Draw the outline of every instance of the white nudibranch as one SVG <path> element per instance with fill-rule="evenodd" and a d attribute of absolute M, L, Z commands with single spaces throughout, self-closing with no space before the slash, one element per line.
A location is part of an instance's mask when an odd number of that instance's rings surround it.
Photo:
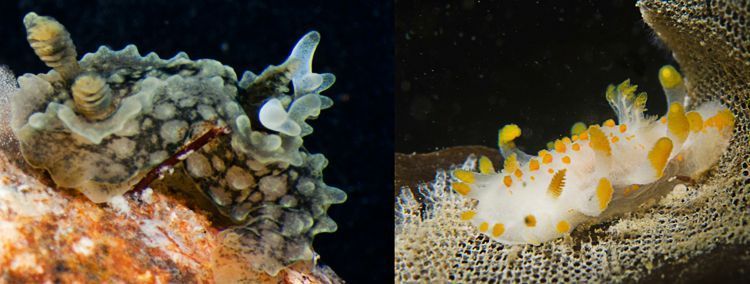
<path fill-rule="evenodd" d="M 452 188 L 460 194 L 478 201 L 475 209 L 462 212 L 459 217 L 472 223 L 479 231 L 492 239 L 505 244 L 537 244 L 558 238 L 570 233 L 577 225 L 588 221 L 594 223 L 616 214 L 634 210 L 648 199 L 657 198 L 667 193 L 681 180 L 698 178 L 718 161 L 733 134 L 734 116 L 728 109 L 717 102 L 709 102 L 698 105 L 691 111 L 685 111 L 686 90 L 682 76 L 672 66 L 663 66 L 659 72 L 659 78 L 669 103 L 667 113 L 660 118 L 644 116 L 646 93 L 635 94 L 636 87 L 627 80 L 617 86 L 610 85 L 606 91 L 606 98 L 616 113 L 618 124 L 610 119 L 599 125 L 585 126 L 579 123 L 572 128 L 572 135 L 552 142 L 550 150 L 540 150 L 537 156 L 528 155 L 515 147 L 513 140 L 521 135 L 520 127 L 512 124 L 504 126 L 499 133 L 499 148 L 505 160 L 503 169 L 496 173 L 490 160 L 484 156 L 479 159 L 479 173 L 462 170 L 454 170 Z"/>

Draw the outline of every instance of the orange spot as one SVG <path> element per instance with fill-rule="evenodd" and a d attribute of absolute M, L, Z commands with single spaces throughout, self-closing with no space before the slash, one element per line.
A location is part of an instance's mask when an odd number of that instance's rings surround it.
<path fill-rule="evenodd" d="M 562 158 L 562 162 L 566 164 L 570 164 L 571 160 L 569 156 L 565 156 Z"/>
<path fill-rule="evenodd" d="M 533 181 L 535 180 L 535 176 L 530 176 L 530 180 Z"/>
<path fill-rule="evenodd" d="M 521 178 L 523 174 L 521 170 L 520 169 L 516 169 L 514 173 L 515 176 L 520 179 Z"/>
<path fill-rule="evenodd" d="M 536 220 L 535 216 L 531 215 L 527 215 L 524 219 L 524 223 L 529 227 L 534 227 L 536 224 Z"/>
<path fill-rule="evenodd" d="M 618 142 L 619 141 L 619 137 L 615 136 L 611 138 L 611 142 L 614 143 Z"/>
<path fill-rule="evenodd" d="M 580 145 L 576 143 L 577 144 L 573 144 L 572 147 L 572 149 L 575 151 L 580 151 Z"/>
<path fill-rule="evenodd" d="M 492 230 L 492 234 L 494 237 L 498 237 L 503 234 L 505 229 L 503 224 L 499 223 L 494 225 Z"/>
<path fill-rule="evenodd" d="M 563 137 L 562 139 L 563 143 L 568 144 L 572 143 L 570 138 L 566 137 Z"/>
<path fill-rule="evenodd" d="M 585 131 L 581 133 L 580 136 L 580 140 L 588 140 L 589 136 L 587 131 Z"/>
<path fill-rule="evenodd" d="M 529 170 L 532 171 L 538 170 L 540 166 L 538 160 L 534 159 L 531 159 L 529 162 Z"/>
<path fill-rule="evenodd" d="M 471 189 L 467 184 L 459 182 L 454 182 L 456 183 L 452 183 L 452 188 L 457 192 L 460 194 L 465 196 L 466 195 L 471 191 Z"/>
<path fill-rule="evenodd" d="M 548 173 L 553 174 L 554 173 L 553 169 L 549 168 L 548 171 Z"/>
<path fill-rule="evenodd" d="M 660 118 L 660 122 L 663 124 L 666 124 L 666 120 L 667 122 L 666 117 L 665 115 L 664 117 Z"/>
<path fill-rule="evenodd" d="M 471 220 L 476 214 L 476 212 L 474 211 L 468 210 L 470 211 L 465 211 L 460 214 L 460 219 L 465 221 L 467 220 Z"/>
<path fill-rule="evenodd" d="M 479 227 L 479 231 L 483 233 L 487 231 L 489 226 L 490 225 L 486 222 L 482 222 Z"/>
<path fill-rule="evenodd" d="M 626 197 L 640 188 L 640 186 L 636 184 L 634 184 L 625 188 L 623 193 Z"/>
<path fill-rule="evenodd" d="M 545 153 L 542 157 L 542 163 L 544 164 L 548 164 L 552 162 L 553 158 L 551 154 L 547 153 Z"/>
<path fill-rule="evenodd" d="M 559 234 L 560 233 L 567 233 L 570 229 L 570 225 L 568 222 L 564 221 L 560 221 L 557 225 L 556 228 Z"/>
<path fill-rule="evenodd" d="M 565 153 L 566 149 L 566 145 L 560 140 L 556 140 L 554 143 L 555 152 L 556 151 L 559 153 Z"/>
<path fill-rule="evenodd" d="M 684 158 L 682 154 L 680 154 L 676 156 L 676 160 L 680 162 L 681 162 L 685 159 Z"/>
<path fill-rule="evenodd" d="M 708 119 L 704 123 L 704 127 L 715 127 L 721 130 L 726 127 L 730 127 L 734 125 L 734 116 L 728 109 L 724 109 L 716 114 L 716 115 Z"/>
<path fill-rule="evenodd" d="M 610 119 L 606 120 L 603 124 L 603 126 L 610 127 L 614 127 L 615 125 L 615 124 L 614 120 Z"/>
<path fill-rule="evenodd" d="M 686 114 L 690 127 L 691 132 L 697 132 L 702 130 L 703 128 L 703 121 L 702 117 L 699 113 L 692 111 Z"/>
<path fill-rule="evenodd" d="M 573 135 L 572 137 L 572 141 L 575 142 L 575 141 L 579 140 L 579 139 L 578 135 Z"/>
<path fill-rule="evenodd" d="M 621 124 L 619 127 L 619 131 L 622 133 L 626 132 L 627 130 L 627 125 L 625 124 Z"/>
<path fill-rule="evenodd" d="M 512 183 L 512 179 L 511 176 L 504 176 L 503 183 L 504 181 L 504 183 L 507 187 L 511 187 Z"/>

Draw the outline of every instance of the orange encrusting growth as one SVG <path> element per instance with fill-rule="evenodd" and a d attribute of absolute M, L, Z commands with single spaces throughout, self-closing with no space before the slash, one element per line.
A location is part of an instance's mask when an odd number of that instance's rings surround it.
<path fill-rule="evenodd" d="M 666 137 L 661 137 L 655 144 L 648 154 L 648 158 L 651 164 L 652 168 L 655 172 L 657 177 L 661 177 L 663 175 L 663 171 L 667 163 L 673 148 L 672 140 Z"/>

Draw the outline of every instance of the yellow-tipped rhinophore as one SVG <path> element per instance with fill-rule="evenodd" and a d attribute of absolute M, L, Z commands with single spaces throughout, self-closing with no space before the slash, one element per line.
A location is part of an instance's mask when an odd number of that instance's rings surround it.
<path fill-rule="evenodd" d="M 508 124 L 503 127 L 499 132 L 498 138 L 498 142 L 501 148 L 502 147 L 510 143 L 515 139 L 521 135 L 521 130 L 519 126 L 514 124 Z"/>
<path fill-rule="evenodd" d="M 27 32 L 27 40 L 39 58 L 49 67 L 54 69 L 66 81 L 71 80 L 77 76 L 81 69 L 76 59 L 77 55 L 74 44 L 64 26 L 54 19 L 50 17 L 40 16 L 33 12 L 30 12 L 24 18 L 24 22 Z"/>
<path fill-rule="evenodd" d="M 112 94 L 111 90 L 104 79 L 96 73 L 84 73 L 77 77 L 71 88 L 72 94 L 74 101 L 76 111 L 80 113 L 90 120 L 101 120 L 110 116 L 115 110 Z"/>
<path fill-rule="evenodd" d="M 660 69 L 658 74 L 659 80 L 663 88 L 667 89 L 671 89 L 676 87 L 682 84 L 683 80 L 681 75 L 673 66 L 669 65 L 665 65 Z"/>

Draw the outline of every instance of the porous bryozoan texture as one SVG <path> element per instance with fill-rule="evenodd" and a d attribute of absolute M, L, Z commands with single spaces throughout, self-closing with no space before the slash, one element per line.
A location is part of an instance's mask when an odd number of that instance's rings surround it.
<path fill-rule="evenodd" d="M 129 190 L 154 171 L 178 180 L 183 190 L 197 192 L 194 196 L 207 199 L 214 208 L 205 208 L 220 213 L 217 218 L 233 225 L 218 236 L 224 246 L 214 254 L 217 268 L 227 263 L 243 263 L 273 275 L 298 260 L 313 260 L 312 240 L 316 234 L 336 231 L 336 224 L 326 214 L 328 207 L 346 200 L 345 192 L 323 183 L 322 172 L 328 162 L 322 154 L 310 154 L 302 148 L 303 137 L 312 133 L 312 128 L 304 120 L 317 118 L 321 110 L 332 106 L 332 100 L 320 94 L 335 82 L 333 74 L 318 74 L 311 71 L 313 53 L 320 40 L 318 32 L 310 32 L 299 41 L 286 61 L 278 66 L 271 66 L 258 76 L 248 70 L 239 81 L 233 68 L 211 59 L 191 60 L 184 52 L 165 60 L 153 53 L 141 56 L 135 46 L 130 45 L 119 51 L 103 47 L 76 62 L 74 46 L 63 26 L 53 19 L 30 13 L 24 20 L 31 35 L 28 39 L 42 60 L 54 63 L 54 69 L 46 74 L 25 74 L 18 79 L 20 88 L 13 98 L 12 128 L 19 141 L 24 158 L 33 166 L 47 170 L 58 186 L 78 189 L 94 202 L 104 202 Z M 188 147 L 216 129 L 227 129 L 224 133 L 196 150 Z M 57 60 L 56 49 L 63 49 L 64 61 Z M 47 45 L 39 46 L 37 38 L 46 39 Z M 168 164 L 174 158 L 185 163 Z"/>
<path fill-rule="evenodd" d="M 421 189 L 425 202 L 420 205 L 408 191 L 404 190 L 398 200 L 396 212 L 396 282 L 448 280 L 466 283 L 501 279 L 511 282 L 605 282 L 641 279 L 655 269 L 694 260 L 720 246 L 747 246 L 750 236 L 747 207 L 750 194 L 750 102 L 750 4 L 746 1 L 640 1 L 638 5 L 646 21 L 673 52 L 686 76 L 689 95 L 692 104 L 717 99 L 730 108 L 736 117 L 734 136 L 714 172 L 694 185 L 678 186 L 662 200 L 649 204 L 643 209 L 595 226 L 582 226 L 568 238 L 533 246 L 505 246 L 481 236 L 474 229 L 458 218 L 459 213 L 470 204 L 446 188 L 447 176 L 441 172 L 434 183 Z M 463 167 L 468 170 L 476 166 L 472 157 Z"/>

